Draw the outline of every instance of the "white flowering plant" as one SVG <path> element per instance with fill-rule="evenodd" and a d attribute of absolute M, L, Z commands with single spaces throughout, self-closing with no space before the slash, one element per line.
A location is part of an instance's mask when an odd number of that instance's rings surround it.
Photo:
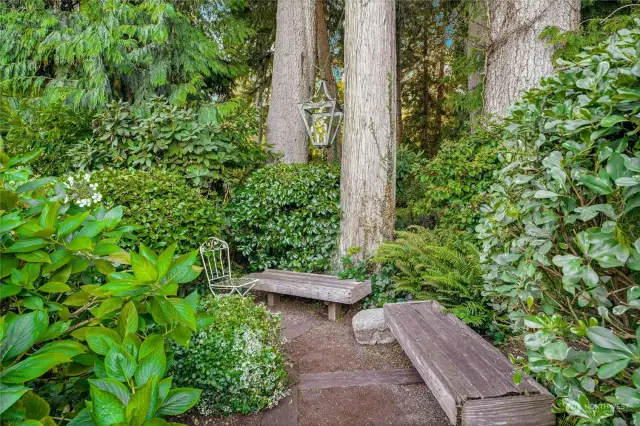
<path fill-rule="evenodd" d="M 82 172 L 70 175 L 64 180 L 62 182 L 65 187 L 67 195 L 65 202 L 72 201 L 80 207 L 89 207 L 102 201 L 102 194 L 98 190 L 98 183 L 91 183 L 91 174 Z"/>
<path fill-rule="evenodd" d="M 174 384 L 192 386 L 203 390 L 202 396 L 197 408 L 202 415 L 241 413 L 247 414 L 276 405 L 278 401 L 288 394 L 285 361 L 281 349 L 281 320 L 279 316 L 266 310 L 263 305 L 256 305 L 251 297 L 231 296 L 206 297 L 201 300 L 199 306 L 200 316 L 206 320 L 201 320 L 197 332 L 192 337 L 188 348 L 174 344 L 175 354 L 172 372 Z"/>

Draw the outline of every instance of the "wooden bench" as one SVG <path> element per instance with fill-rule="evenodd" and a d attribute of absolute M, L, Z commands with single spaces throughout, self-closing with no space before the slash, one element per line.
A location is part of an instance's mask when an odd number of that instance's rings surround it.
<path fill-rule="evenodd" d="M 250 274 L 250 278 L 259 280 L 253 289 L 267 292 L 267 304 L 272 307 L 278 300 L 280 294 L 304 297 L 328 302 L 328 316 L 331 321 L 335 321 L 341 314 L 341 305 L 355 303 L 371 293 L 370 281 L 341 280 L 334 276 L 267 269 L 263 272 Z"/>
<path fill-rule="evenodd" d="M 453 315 L 443 313 L 441 305 L 434 301 L 384 304 L 385 319 L 391 330 L 419 373 L 442 407 L 452 424 L 459 425 L 551 425 L 555 425 L 555 416 L 552 412 L 553 396 L 532 378 L 524 374 L 519 385 L 513 383 L 512 376 L 514 369 L 510 361 L 498 350 Z"/>

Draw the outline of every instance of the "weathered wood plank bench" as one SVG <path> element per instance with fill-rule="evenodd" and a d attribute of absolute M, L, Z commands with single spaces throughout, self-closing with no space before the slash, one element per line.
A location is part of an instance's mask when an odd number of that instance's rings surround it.
<path fill-rule="evenodd" d="M 513 383 L 512 376 L 514 369 L 509 360 L 498 350 L 453 315 L 443 313 L 441 305 L 434 301 L 386 304 L 384 308 L 385 318 L 392 332 L 442 407 L 452 424 L 459 425 L 523 425 L 528 426 L 555 425 L 555 416 L 552 412 L 553 396 L 532 378 L 524 375 L 519 385 Z"/>
<path fill-rule="evenodd" d="M 309 298 L 328 302 L 328 312 L 330 321 L 334 321 L 341 315 L 341 304 L 353 304 L 371 293 L 370 281 L 341 280 L 334 276 L 267 269 L 263 272 L 249 274 L 250 278 L 259 280 L 253 289 L 267 292 L 267 304 L 272 307 L 279 299 L 280 294 Z"/>

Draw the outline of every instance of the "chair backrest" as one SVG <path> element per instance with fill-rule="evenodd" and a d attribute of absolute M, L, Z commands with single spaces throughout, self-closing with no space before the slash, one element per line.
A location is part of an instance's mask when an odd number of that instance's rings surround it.
<path fill-rule="evenodd" d="M 219 281 L 227 280 L 231 278 L 231 268 L 230 253 L 228 244 L 224 241 L 214 237 L 210 237 L 205 243 L 201 245 L 199 249 L 203 265 L 206 275 L 209 284 Z"/>

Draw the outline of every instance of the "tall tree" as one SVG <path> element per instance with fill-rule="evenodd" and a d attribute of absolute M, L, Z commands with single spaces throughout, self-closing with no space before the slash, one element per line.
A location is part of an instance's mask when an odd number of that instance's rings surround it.
<path fill-rule="evenodd" d="M 367 256 L 383 241 L 391 237 L 395 219 L 396 96 L 395 0 L 348 0 L 345 7 L 345 122 L 341 178 L 342 217 L 340 251 L 345 254 L 350 247 L 360 247 L 359 258 Z"/>
<path fill-rule="evenodd" d="M 324 0 L 316 0 L 316 29 L 318 66 L 320 79 L 327 81 L 327 89 L 332 97 L 337 98 L 337 86 L 335 78 L 333 74 L 333 63 L 331 55 L 331 50 L 329 36 L 325 14 L 325 7 Z"/>
<path fill-rule="evenodd" d="M 541 77 L 551 74 L 554 69 L 552 58 L 555 48 L 547 44 L 539 36 L 546 27 L 555 26 L 565 31 L 574 30 L 578 27 L 580 16 L 580 0 L 486 0 L 488 19 L 490 28 L 486 53 L 486 64 L 484 112 L 501 116 L 505 116 L 510 105 L 520 97 L 524 92 L 538 84 Z"/>
<path fill-rule="evenodd" d="M 273 62 L 271 100 L 267 120 L 267 142 L 273 146 L 276 152 L 281 154 L 284 163 L 306 163 L 308 159 L 308 138 L 304 124 L 299 115 L 298 104 L 306 100 L 312 95 L 315 75 L 316 28 L 315 23 L 315 0 L 278 0 L 276 20 L 277 20 L 275 47 Z"/>

